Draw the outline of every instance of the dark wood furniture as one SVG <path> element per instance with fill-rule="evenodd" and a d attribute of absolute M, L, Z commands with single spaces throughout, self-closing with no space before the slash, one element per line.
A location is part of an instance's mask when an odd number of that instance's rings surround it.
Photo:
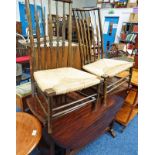
<path fill-rule="evenodd" d="M 40 122 L 33 116 L 29 114 L 22 112 L 17 112 L 16 115 L 16 155 L 25 155 L 31 153 L 32 150 L 36 147 L 39 142 L 41 138 L 42 130 Z"/>
<path fill-rule="evenodd" d="M 113 132 L 112 128 L 113 126 L 113 122 L 115 115 L 119 110 L 123 104 L 125 98 L 127 94 L 126 90 L 126 86 L 125 85 L 122 89 L 116 91 L 114 96 L 114 94 L 109 94 L 108 98 L 107 99 L 107 107 L 102 106 L 102 105 L 101 101 L 97 106 L 97 110 L 96 111 L 92 111 L 92 105 L 90 104 L 65 116 L 58 119 L 56 119 L 52 122 L 53 126 L 53 131 L 50 135 L 46 132 L 45 136 L 44 134 L 44 139 L 48 139 L 48 143 L 49 145 L 54 142 L 54 146 L 50 146 L 53 148 L 57 145 L 61 148 L 61 155 L 72 155 L 76 153 L 81 147 L 83 147 L 89 143 L 94 140 L 107 131 L 109 131 Z M 43 124 L 46 122 L 46 117 L 44 114 L 43 110 L 39 107 L 37 102 L 34 98 L 30 98 L 29 100 L 28 98 L 28 104 L 32 112 L 38 115 L 37 117 L 38 117 Z M 77 94 L 72 93 L 74 94 L 71 94 L 72 97 L 77 97 Z"/>
<path fill-rule="evenodd" d="M 52 31 L 52 20 L 50 15 L 48 20 L 49 32 L 48 31 L 49 41 L 45 36 L 42 43 L 40 43 L 40 38 L 39 29 L 37 26 L 37 41 L 35 44 L 32 32 L 32 28 L 29 9 L 29 5 L 28 0 L 26 0 L 26 8 L 29 25 L 30 35 L 30 56 L 31 71 L 32 83 L 32 97 L 27 100 L 28 105 L 31 111 L 42 123 L 47 132 L 47 137 L 50 137 L 54 142 L 60 146 L 65 149 L 65 154 L 70 154 L 74 151 L 87 144 L 109 129 L 113 135 L 112 125 L 116 112 L 119 110 L 123 103 L 123 99 L 118 96 L 111 96 L 107 98 L 107 105 L 103 104 L 103 100 L 101 100 L 101 89 L 99 84 L 96 89 L 96 86 L 85 89 L 81 91 L 72 91 L 64 95 L 61 94 L 56 96 L 56 94 L 52 89 L 41 91 L 36 82 L 33 75 L 36 71 L 40 71 L 48 69 L 55 68 L 73 66 L 74 62 L 79 59 L 75 56 L 73 57 L 74 52 L 71 46 L 71 16 L 69 16 L 67 25 L 69 30 L 68 35 L 68 46 L 66 47 L 64 46 L 65 40 L 65 31 L 62 31 L 62 46 L 59 45 L 60 39 L 59 33 L 57 33 L 56 46 L 53 46 L 54 41 Z M 67 109 L 67 114 L 60 117 L 54 117 L 58 114 L 55 111 L 67 106 L 72 106 L 75 102 L 75 106 Z M 100 56 L 102 51 L 100 51 L 102 44 L 100 46 L 94 45 L 93 50 L 98 51 L 91 57 L 96 60 Z M 80 58 L 80 64 L 83 64 L 83 55 L 77 54 Z M 70 11 L 69 15 L 71 15 L 71 5 L 69 2 L 69 11 Z M 89 55 L 85 55 L 85 58 L 89 61 L 91 60 L 87 57 L 91 54 L 87 53 Z M 58 5 L 56 2 L 56 12 L 58 12 Z M 37 22 L 38 18 L 36 13 L 35 17 Z M 59 31 L 59 24 L 57 24 L 57 28 Z M 101 79 L 100 84 L 103 84 Z M 63 114 L 64 111 L 59 111 Z M 58 22 L 58 15 L 56 20 Z M 44 29 L 46 29 L 45 24 L 44 25 Z M 98 39 L 98 43 L 100 43 L 99 38 Z M 51 5 L 49 0 L 49 6 Z M 36 21 L 36 27 L 38 24 Z M 63 30 L 66 28 L 63 26 Z M 50 13 L 50 7 L 49 8 Z M 90 81 L 93 82 L 93 80 Z"/>

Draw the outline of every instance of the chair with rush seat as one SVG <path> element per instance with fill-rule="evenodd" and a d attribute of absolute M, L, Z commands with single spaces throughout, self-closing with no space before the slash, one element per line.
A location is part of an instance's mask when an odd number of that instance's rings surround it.
<path fill-rule="evenodd" d="M 72 2 L 69 0 L 60 0 L 54 1 L 56 8 L 56 24 L 57 34 L 54 40 L 53 33 L 53 23 L 51 11 L 51 0 L 48 0 L 48 21 L 47 25 L 48 29 L 48 38 L 46 35 L 45 17 L 45 13 L 43 10 L 43 6 L 41 2 L 41 11 L 42 17 L 38 16 L 35 1 L 34 2 L 35 9 L 36 31 L 37 40 L 35 43 L 32 29 L 32 22 L 30 12 L 29 4 L 29 0 L 25 0 L 26 8 L 26 12 L 28 21 L 30 40 L 30 56 L 31 74 L 32 94 L 32 98 L 28 102 L 29 106 L 31 102 L 37 102 L 40 107 L 43 111 L 46 117 L 43 123 L 48 126 L 48 133 L 52 133 L 52 120 L 65 115 L 82 107 L 89 103 L 93 103 L 94 110 L 100 98 L 100 90 L 101 80 L 96 76 L 86 72 L 77 69 L 72 67 L 72 53 L 72 42 L 71 38 L 72 30 Z M 97 87 L 97 91 L 96 91 L 91 94 L 87 94 L 81 91 L 91 87 Z M 40 33 L 40 27 L 39 22 L 40 17 L 42 19 L 42 26 L 44 35 L 42 39 Z M 64 10 L 59 13 L 58 7 L 60 4 Z M 68 36 L 66 41 L 66 27 L 68 27 Z M 60 16 L 63 24 L 60 29 Z M 62 30 L 62 35 L 60 38 L 60 30 Z M 42 44 L 40 41 L 41 39 L 43 40 Z M 35 115 L 39 117 L 33 110 Z M 67 54 L 65 53 L 67 50 Z"/>
<path fill-rule="evenodd" d="M 130 85 L 131 77 L 131 72 L 133 64 L 134 63 L 130 62 L 118 60 L 104 58 L 103 43 L 103 35 L 101 25 L 100 9 L 98 8 L 93 8 L 89 9 L 73 9 L 73 13 L 75 21 L 76 21 L 76 25 L 78 37 L 80 51 L 82 64 L 83 65 L 83 69 L 90 73 L 91 73 L 100 77 L 104 80 L 103 89 L 103 94 L 104 104 L 106 104 L 106 95 L 126 82 L 129 81 L 129 85 Z M 124 78 L 120 78 L 116 81 L 115 82 L 111 82 L 110 78 L 111 79 L 117 75 L 119 73 L 126 70 L 130 70 L 128 76 Z"/>

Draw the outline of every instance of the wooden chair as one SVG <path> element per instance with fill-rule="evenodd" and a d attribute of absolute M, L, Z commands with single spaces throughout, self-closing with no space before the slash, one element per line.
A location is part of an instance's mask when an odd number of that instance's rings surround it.
<path fill-rule="evenodd" d="M 29 114 L 22 112 L 17 112 L 16 115 L 16 155 L 23 155 L 30 154 L 32 150 L 36 147 L 39 142 L 41 138 L 42 132 L 42 130 L 40 122 L 33 116 Z"/>
<path fill-rule="evenodd" d="M 131 76 L 133 63 L 125 61 L 111 59 L 103 58 L 104 57 L 103 44 L 103 35 L 101 25 L 100 9 L 98 8 L 94 8 L 90 9 L 73 9 L 73 13 L 76 23 L 78 38 L 80 51 L 81 53 L 81 58 L 83 69 L 91 73 L 100 77 L 104 80 L 103 89 L 103 94 L 104 104 L 106 104 L 106 95 L 123 84 L 128 81 L 128 86 L 130 86 Z M 119 79 L 115 82 L 111 82 L 110 78 L 111 79 L 124 70 L 129 70 L 129 73 L 127 77 Z"/>
<path fill-rule="evenodd" d="M 38 14 L 36 8 L 35 0 L 34 1 L 35 10 L 36 30 L 37 41 L 34 43 L 34 37 L 32 31 L 32 25 L 29 4 L 29 0 L 25 0 L 26 7 L 26 11 L 28 22 L 30 38 L 30 63 L 31 71 L 32 97 L 29 103 L 37 102 L 41 109 L 43 110 L 46 117 L 44 124 L 45 126 L 48 125 L 48 133 L 52 133 L 52 120 L 65 115 L 82 107 L 89 103 L 94 103 L 94 110 L 99 100 L 100 96 L 100 87 L 101 83 L 100 79 L 96 76 L 86 72 L 76 69 L 72 67 L 73 59 L 72 42 L 71 38 L 72 30 L 72 2 L 69 0 L 60 0 L 55 1 L 56 11 L 56 21 L 57 35 L 55 39 L 53 36 L 53 30 L 52 16 L 48 14 L 48 38 L 46 32 L 45 12 L 44 14 L 42 3 L 41 2 L 42 10 L 42 15 L 44 34 L 44 38 L 42 38 L 42 44 L 41 42 L 40 31 L 38 19 L 39 19 Z M 57 7 L 61 4 L 63 9 L 62 14 L 63 23 L 62 28 L 62 40 L 60 39 L 59 17 L 61 15 Z M 95 90 L 92 94 L 88 94 L 81 91 L 91 87 L 97 87 L 97 91 Z M 48 13 L 51 14 L 51 0 L 48 0 Z M 65 28 L 68 27 L 68 37 L 65 41 Z M 77 95 L 72 95 L 73 93 L 82 95 L 82 98 L 78 98 Z M 66 14 L 68 14 L 68 22 L 66 22 Z M 68 13 L 66 8 L 68 5 Z M 38 117 L 37 113 L 33 113 Z"/>

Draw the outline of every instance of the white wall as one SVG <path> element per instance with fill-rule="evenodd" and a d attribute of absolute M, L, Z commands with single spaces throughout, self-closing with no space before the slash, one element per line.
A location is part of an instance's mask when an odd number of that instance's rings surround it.
<path fill-rule="evenodd" d="M 118 23 L 116 35 L 115 40 L 116 43 L 119 42 L 119 38 L 118 38 L 120 35 L 121 30 L 122 26 L 123 21 L 124 22 L 128 22 L 129 20 L 130 13 L 134 12 L 133 11 L 133 8 L 119 8 L 111 9 L 107 9 L 103 8 L 105 9 L 101 9 L 101 16 L 102 24 L 102 28 L 104 27 L 104 23 L 105 17 L 110 17 L 108 16 L 113 17 L 115 16 L 119 17 L 119 23 Z M 113 14 L 109 14 L 109 10 L 110 12 L 112 9 L 114 13 Z"/>
<path fill-rule="evenodd" d="M 96 7 L 97 5 L 97 0 L 81 0 L 85 3 L 83 3 L 83 7 Z"/>

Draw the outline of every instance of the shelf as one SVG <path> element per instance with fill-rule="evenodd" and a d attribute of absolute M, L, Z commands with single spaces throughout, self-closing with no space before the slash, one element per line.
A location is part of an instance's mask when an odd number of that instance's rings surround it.
<path fill-rule="evenodd" d="M 124 102 L 124 104 L 121 109 L 120 109 L 116 115 L 116 121 L 125 126 L 127 126 L 128 123 L 135 117 L 138 112 L 138 104 L 134 105 L 135 103 L 135 99 L 137 96 L 138 90 L 137 88 L 134 90 L 130 90 Z"/>
<path fill-rule="evenodd" d="M 121 32 L 121 34 L 138 34 L 138 32 Z"/>
<path fill-rule="evenodd" d="M 138 92 L 137 91 L 139 90 L 130 90 L 127 97 L 126 96 L 125 102 L 126 106 L 128 104 L 129 105 L 133 105 L 134 103 L 135 98 Z"/>
<path fill-rule="evenodd" d="M 129 116 L 130 112 L 130 110 L 131 110 L 129 106 L 125 105 L 123 105 L 123 106 L 116 115 L 116 118 L 115 118 L 117 122 L 118 122 L 123 125 L 127 126 L 128 123 L 132 120 L 133 120 L 133 119 L 138 113 L 138 107 L 134 108 L 132 112 L 128 121 L 127 120 Z"/>
<path fill-rule="evenodd" d="M 126 43 L 130 43 L 135 44 L 135 42 L 123 40 L 120 40 L 120 42 Z"/>

